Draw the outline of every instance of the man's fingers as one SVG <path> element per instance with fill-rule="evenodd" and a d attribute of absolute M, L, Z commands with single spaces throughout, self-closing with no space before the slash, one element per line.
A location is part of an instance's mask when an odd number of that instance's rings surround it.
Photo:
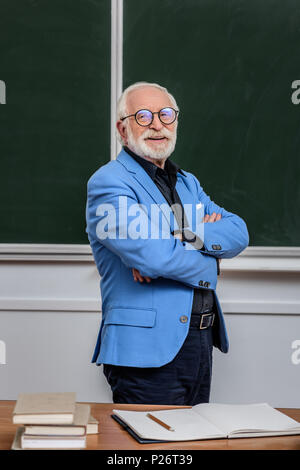
<path fill-rule="evenodd" d="M 210 223 L 214 222 L 216 217 L 216 213 L 214 211 L 211 216 L 209 218 L 208 222 Z"/>
<path fill-rule="evenodd" d="M 142 282 L 142 277 L 137 269 L 133 268 L 132 269 L 133 276 L 135 281 L 139 281 Z"/>
<path fill-rule="evenodd" d="M 220 213 L 216 214 L 214 211 L 211 215 L 207 214 L 204 216 L 203 221 L 205 223 L 210 223 L 215 222 L 221 219 L 221 217 L 222 217 Z"/>
<path fill-rule="evenodd" d="M 143 277 L 136 268 L 132 268 L 132 270 L 133 276 L 135 281 L 138 281 L 143 282 L 144 280 L 145 279 L 148 283 L 151 282 L 151 278 L 149 277 Z"/>
<path fill-rule="evenodd" d="M 140 271 L 136 270 L 136 275 L 137 279 L 141 282 L 143 282 L 144 279 L 143 278 L 139 272 Z"/>

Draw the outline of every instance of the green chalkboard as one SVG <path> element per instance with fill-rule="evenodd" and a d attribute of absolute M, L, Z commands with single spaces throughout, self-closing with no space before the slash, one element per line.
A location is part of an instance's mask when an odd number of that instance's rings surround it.
<path fill-rule="evenodd" d="M 242 216 L 247 222 L 250 234 L 250 245 L 271 246 L 300 246 L 300 193 L 299 189 L 300 117 L 300 106 L 292 103 L 292 82 L 300 78 L 299 46 L 300 42 L 300 0 L 153 0 L 149 1 L 125 0 L 124 5 L 124 87 L 136 81 L 144 80 L 157 82 L 167 87 L 176 98 L 181 112 L 178 133 L 178 141 L 173 157 L 184 169 L 195 174 L 206 191 L 218 204 Z"/>
<path fill-rule="evenodd" d="M 103 0 L 0 0 L 0 79 L 6 83 L 6 104 L 0 106 L 0 156 L 1 160 L 0 181 L 0 243 L 88 243 L 85 231 L 86 182 L 95 169 L 110 160 L 110 1 Z"/>

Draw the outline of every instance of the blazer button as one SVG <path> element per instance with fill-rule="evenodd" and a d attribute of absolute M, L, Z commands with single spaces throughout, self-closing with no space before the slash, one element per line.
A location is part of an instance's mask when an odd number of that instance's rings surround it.
<path fill-rule="evenodd" d="M 180 322 L 183 323 L 187 323 L 188 319 L 189 318 L 185 315 L 182 315 L 180 318 Z"/>

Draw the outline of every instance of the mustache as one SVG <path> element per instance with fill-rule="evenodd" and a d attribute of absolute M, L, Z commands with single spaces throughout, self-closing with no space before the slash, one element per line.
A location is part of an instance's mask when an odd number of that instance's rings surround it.
<path fill-rule="evenodd" d="M 141 137 L 144 139 L 151 138 L 160 138 L 165 137 L 171 139 L 172 139 L 173 135 L 174 135 L 173 132 L 169 131 L 169 130 L 164 128 L 160 131 L 155 131 L 148 129 L 143 133 Z"/>

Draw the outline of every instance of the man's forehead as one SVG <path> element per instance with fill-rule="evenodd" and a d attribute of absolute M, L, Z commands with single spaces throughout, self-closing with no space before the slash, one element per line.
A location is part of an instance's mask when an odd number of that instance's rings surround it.
<path fill-rule="evenodd" d="M 147 87 L 138 88 L 130 92 L 127 98 L 127 106 L 130 111 L 134 112 L 138 109 L 150 109 L 156 111 L 152 108 L 158 107 L 160 109 L 165 106 L 171 106 L 172 104 L 170 99 L 167 93 L 155 87 Z"/>

